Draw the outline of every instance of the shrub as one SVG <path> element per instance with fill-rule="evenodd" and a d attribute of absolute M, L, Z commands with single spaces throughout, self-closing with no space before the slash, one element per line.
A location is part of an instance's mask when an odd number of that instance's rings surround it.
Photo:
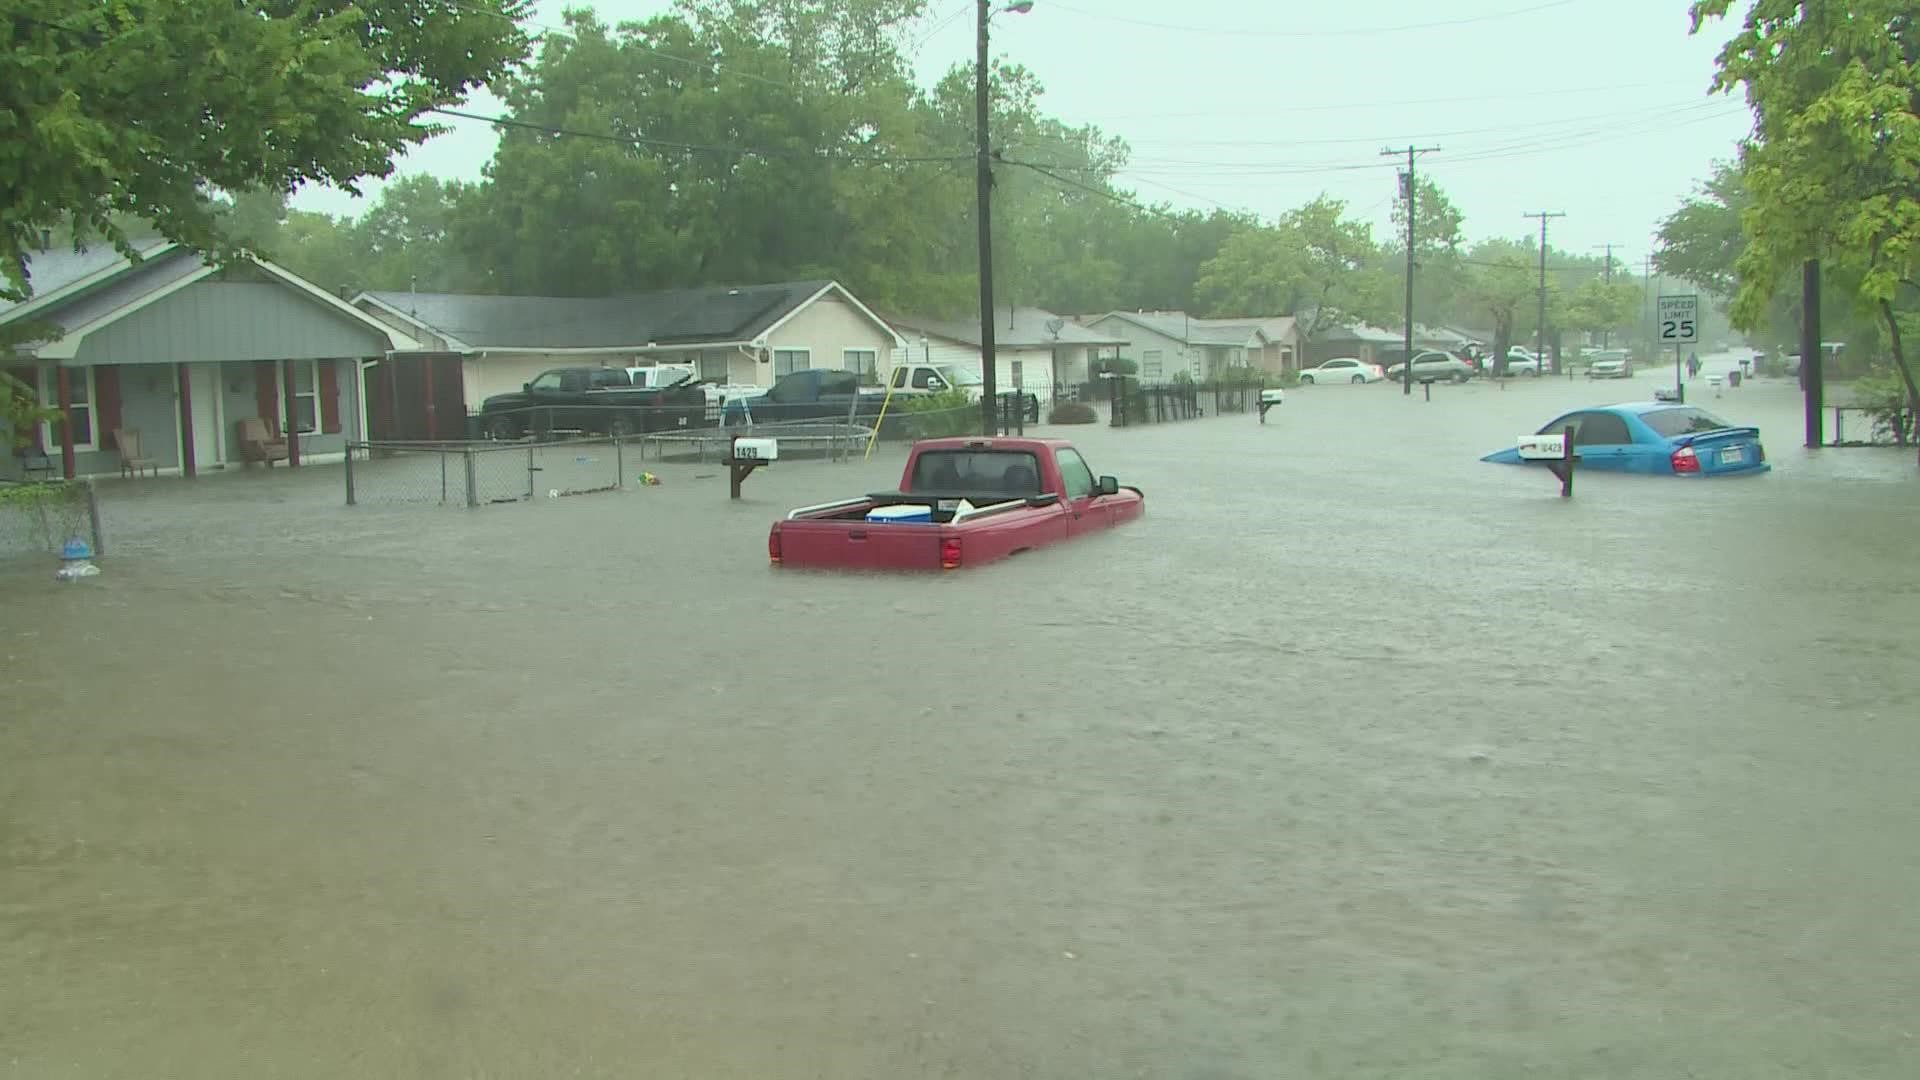
<path fill-rule="evenodd" d="M 1049 423 L 1058 424 L 1086 424 L 1098 422 L 1098 414 L 1092 406 L 1078 402 L 1063 402 L 1053 407 L 1049 419 Z"/>
<path fill-rule="evenodd" d="M 904 402 L 896 401 L 893 407 L 902 413 L 902 428 L 909 438 L 916 439 L 946 437 L 975 433 L 980 429 L 980 406 L 963 391 L 950 390 L 924 395 L 914 395 Z"/>

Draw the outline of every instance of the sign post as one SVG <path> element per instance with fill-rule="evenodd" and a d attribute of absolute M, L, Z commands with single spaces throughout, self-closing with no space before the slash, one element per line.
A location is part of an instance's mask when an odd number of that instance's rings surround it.
<path fill-rule="evenodd" d="M 1685 391 L 1681 352 L 1682 346 L 1698 344 L 1698 294 L 1660 295 L 1657 300 L 1656 336 L 1660 345 L 1671 344 L 1675 350 L 1676 401 L 1685 402 Z"/>

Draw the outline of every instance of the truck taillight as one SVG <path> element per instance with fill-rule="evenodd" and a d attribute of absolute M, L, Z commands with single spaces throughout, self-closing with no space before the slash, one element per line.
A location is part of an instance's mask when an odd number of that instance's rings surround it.
<path fill-rule="evenodd" d="M 1697 454 L 1691 446 L 1686 446 L 1674 451 L 1671 458 L 1672 469 L 1677 473 L 1700 473 L 1700 464 Z"/>
<path fill-rule="evenodd" d="M 941 569 L 946 570 L 956 569 L 961 566 L 962 558 L 961 540 L 957 537 L 948 537 L 941 540 L 940 547 Z"/>
<path fill-rule="evenodd" d="M 782 541 L 780 529 L 776 526 L 770 530 L 768 541 L 768 556 L 772 564 L 780 564 L 782 560 Z"/>

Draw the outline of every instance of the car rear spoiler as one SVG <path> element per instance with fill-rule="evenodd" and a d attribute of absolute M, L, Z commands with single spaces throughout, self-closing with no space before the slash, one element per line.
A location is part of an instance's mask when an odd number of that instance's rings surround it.
<path fill-rule="evenodd" d="M 1691 446 L 1704 442 L 1716 442 L 1744 436 L 1757 439 L 1761 433 L 1757 427 L 1743 426 L 1722 428 L 1704 432 L 1694 433 L 1678 445 Z"/>

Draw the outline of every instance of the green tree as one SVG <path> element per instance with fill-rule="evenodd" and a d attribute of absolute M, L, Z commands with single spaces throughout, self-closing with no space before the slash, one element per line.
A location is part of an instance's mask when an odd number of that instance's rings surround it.
<path fill-rule="evenodd" d="M 1603 276 L 1586 280 L 1567 296 L 1562 324 L 1567 328 L 1606 335 L 1636 324 L 1644 307 L 1641 283 L 1621 278 L 1609 282 Z"/>
<path fill-rule="evenodd" d="M 4 269 L 0 296 L 16 299 L 28 293 L 30 255 L 42 230 L 69 224 L 76 244 L 96 235 L 131 253 L 124 216 L 150 221 L 165 235 L 204 248 L 224 247 L 210 190 L 290 189 L 309 181 L 351 189 L 363 176 L 388 174 L 394 155 L 422 141 L 436 130 L 422 119 L 504 73 L 525 54 L 526 39 L 514 21 L 528 9 L 523 0 L 174 0 L 83 5 L 64 0 L 10 0 L 7 49 L 0 56 L 0 232 Z"/>
<path fill-rule="evenodd" d="M 1910 407 L 1920 412 L 1920 390 L 1905 354 L 1909 321 L 1920 296 L 1920 125 L 1920 17 L 1909 0 L 1846 0 L 1816 5 L 1757 0 L 1720 54 L 1716 90 L 1742 86 L 1756 114 L 1755 135 L 1742 150 L 1749 204 L 1741 215 L 1746 242 L 1737 261 L 1739 288 L 1732 313 L 1745 326 L 1761 322 L 1779 282 L 1806 259 L 1819 258 L 1858 274 L 1858 300 L 1879 315 L 1895 369 L 1906 386 Z M 1732 9 L 1734 0 L 1702 0 L 1692 6 L 1695 29 Z"/>
<path fill-rule="evenodd" d="M 1516 241 L 1496 240 L 1481 243 L 1472 250 L 1470 257 L 1471 275 L 1462 298 L 1491 320 L 1494 333 L 1493 352 L 1494 375 L 1505 375 L 1508 351 L 1516 342 L 1515 333 L 1523 325 L 1524 313 L 1538 300 L 1537 249 Z"/>
<path fill-rule="evenodd" d="M 1202 267 L 1195 291 L 1203 307 L 1213 313 L 1240 315 L 1292 314 L 1308 337 L 1329 326 L 1350 322 L 1379 322 L 1389 318 L 1388 284 L 1379 273 L 1379 250 L 1366 223 L 1346 218 L 1344 202 L 1324 195 L 1282 217 L 1274 226 L 1250 224 L 1238 229 Z"/>

